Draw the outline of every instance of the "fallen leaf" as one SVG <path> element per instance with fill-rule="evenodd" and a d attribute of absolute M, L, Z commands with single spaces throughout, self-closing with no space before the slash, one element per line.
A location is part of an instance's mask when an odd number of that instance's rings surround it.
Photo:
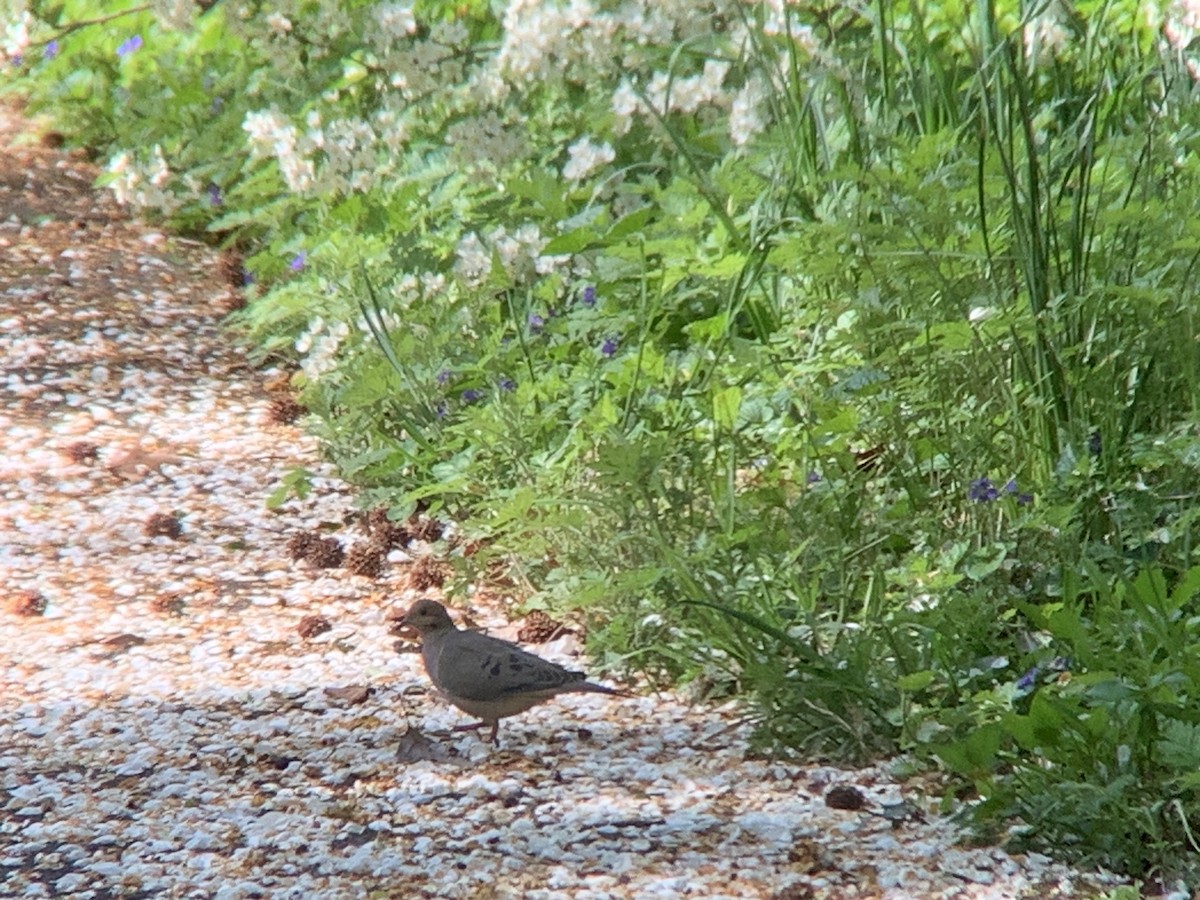
<path fill-rule="evenodd" d="M 163 465 L 179 465 L 184 458 L 176 453 L 164 450 L 150 450 L 136 444 L 116 451 L 108 460 L 106 467 L 113 474 L 123 478 L 133 478 L 144 472 L 154 471 L 161 474 Z"/>
<path fill-rule="evenodd" d="M 333 699 L 342 701 L 347 705 L 356 705 L 365 702 L 375 691 L 373 687 L 366 685 L 350 685 L 341 687 L 324 687 L 324 694 Z"/>
<path fill-rule="evenodd" d="M 398 739 L 396 757 L 399 762 L 440 761 L 445 761 L 457 755 L 451 746 L 433 740 L 421 732 L 411 727 Z"/>

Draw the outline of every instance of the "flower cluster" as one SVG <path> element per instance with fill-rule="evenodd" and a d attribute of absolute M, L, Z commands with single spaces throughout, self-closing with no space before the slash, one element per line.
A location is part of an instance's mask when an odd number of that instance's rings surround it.
<path fill-rule="evenodd" d="M 404 38 L 411 36 L 417 31 L 417 23 L 411 5 L 396 3 L 381 3 L 375 9 L 373 15 L 378 30 L 374 33 L 376 42 L 385 42 L 389 44 L 393 44 Z"/>
<path fill-rule="evenodd" d="M 315 169 L 311 160 L 304 157 L 299 150 L 298 130 L 273 106 L 270 110 L 248 113 L 242 126 L 249 136 L 251 157 L 258 158 L 273 155 L 290 190 L 294 192 L 304 192 L 312 186 L 315 180 Z"/>
<path fill-rule="evenodd" d="M 596 144 L 584 136 L 568 147 L 568 160 L 561 173 L 566 180 L 574 182 L 580 181 L 602 166 L 612 162 L 615 158 L 615 150 L 607 143 Z"/>
<path fill-rule="evenodd" d="M 723 60 L 710 59 L 705 62 L 702 72 L 691 76 L 679 76 L 673 73 L 659 71 L 652 75 L 644 91 L 638 89 L 630 79 L 623 80 L 612 96 L 612 109 L 617 118 L 614 129 L 618 134 L 627 133 L 639 116 L 666 116 L 674 113 L 693 114 L 705 106 L 724 108 L 732 104 L 732 96 L 723 86 L 731 65 Z"/>
<path fill-rule="evenodd" d="M 1000 498 L 1001 494 L 1015 497 L 1017 504 L 1023 506 L 1032 502 L 1033 498 L 1032 494 L 1020 492 L 1016 479 L 1010 479 L 1001 489 L 996 487 L 991 480 L 985 477 L 981 477 L 971 482 L 967 494 L 971 501 L 979 503 L 987 503 L 992 502 Z"/>
<path fill-rule="evenodd" d="M 191 27 L 200 5 L 193 0 L 153 0 L 151 7 L 157 21 L 163 28 L 171 30 L 183 30 Z"/>
<path fill-rule="evenodd" d="M 503 16 L 504 35 L 495 63 L 505 81 L 517 85 L 565 79 L 585 84 L 596 75 L 637 67 L 641 63 L 639 48 L 673 46 L 704 37 L 718 11 L 716 3 L 688 0 L 631 0 L 608 10 L 593 0 L 572 0 L 559 4 L 533 0 L 510 0 Z"/>
<path fill-rule="evenodd" d="M 1042 12 L 1023 25 L 1022 30 L 1026 56 L 1032 62 L 1040 66 L 1048 65 L 1069 42 L 1071 37 L 1069 32 L 1064 26 L 1059 8 L 1049 4 Z"/>
<path fill-rule="evenodd" d="M 750 78 L 736 94 L 730 104 L 729 119 L 730 136 L 734 144 L 740 147 L 747 144 L 767 126 L 765 106 L 770 94 L 770 90 L 765 80 L 757 75 Z"/>
<path fill-rule="evenodd" d="M 389 142 L 403 139 L 406 125 L 382 110 L 373 121 L 387 124 L 379 131 L 371 121 L 341 117 L 324 123 L 319 112 L 311 111 L 306 118 L 307 129 L 302 133 L 275 108 L 247 113 L 243 126 L 250 139 L 252 158 L 274 157 L 290 190 L 297 193 L 322 194 L 344 194 L 368 189 L 383 175 L 393 170 L 381 148 Z"/>
<path fill-rule="evenodd" d="M 457 159 L 466 165 L 498 170 L 524 155 L 527 149 L 524 128 L 508 124 L 493 111 L 489 110 L 479 115 L 467 117 L 450 125 L 446 133 L 446 143 L 454 149 Z"/>
<path fill-rule="evenodd" d="M 344 322 L 329 324 L 320 316 L 316 316 L 295 343 L 295 349 L 301 356 L 300 365 L 306 376 L 313 382 L 337 367 L 337 352 L 350 333 L 350 326 Z"/>
<path fill-rule="evenodd" d="M 172 182 L 172 174 L 165 160 L 161 146 L 155 145 L 147 162 L 141 165 L 129 152 L 120 153 L 110 161 L 107 168 L 112 177 L 109 186 L 119 203 L 145 209 L 153 209 L 169 214 L 183 205 L 184 199 L 168 189 Z"/>
<path fill-rule="evenodd" d="M 31 41 L 30 30 L 35 24 L 35 18 L 26 10 L 19 10 L 17 14 L 11 15 L 5 25 L 3 33 L 0 37 L 0 48 L 3 52 L 3 56 L 15 65 L 20 64 Z"/>
<path fill-rule="evenodd" d="M 482 238 L 475 232 L 469 233 L 460 241 L 456 250 L 456 273 L 467 285 L 473 287 L 481 285 L 491 273 L 494 253 L 499 260 L 509 278 L 515 283 L 524 283 L 529 281 L 538 273 L 542 250 L 547 242 L 537 225 L 528 223 L 519 227 L 511 235 L 503 225 L 493 228 Z"/>
<path fill-rule="evenodd" d="M 388 2 L 352 10 L 343 4 L 280 0 L 266 16 L 231 17 L 230 28 L 260 54 L 278 79 L 305 78 L 319 58 L 341 54 L 354 75 L 317 97 L 301 119 L 293 119 L 268 102 L 246 114 L 243 123 L 252 159 L 274 159 L 290 193 L 323 197 L 369 191 L 396 178 L 414 135 L 435 133 L 453 149 L 456 161 L 468 169 L 499 173 L 528 153 L 530 123 L 510 99 L 523 97 L 530 86 L 564 81 L 591 86 L 601 77 L 627 76 L 611 98 L 615 117 L 609 136 L 621 136 L 639 119 L 728 111 L 731 140 L 743 147 L 767 126 L 771 81 L 784 78 L 785 62 L 776 74 L 746 77 L 733 63 L 750 44 L 747 20 L 733 17 L 723 39 L 733 47 L 730 53 L 674 57 L 670 72 L 654 69 L 669 48 L 685 45 L 707 48 L 715 38 L 710 25 L 729 11 L 716 0 L 630 0 L 614 8 L 594 0 L 545 3 L 540 0 L 509 0 L 503 11 L 501 40 L 494 51 L 481 53 L 462 20 L 419 21 L 412 2 Z M 599 136 L 582 136 L 569 146 L 562 174 L 568 182 L 581 183 L 618 157 L 614 146 Z M 791 0 L 770 0 L 762 30 L 766 36 L 787 35 L 802 46 L 813 39 L 790 11 Z M 195 14 L 184 0 L 155 0 L 155 10 L 164 25 Z M 142 35 L 132 35 L 119 44 L 117 53 L 126 58 L 142 47 Z M 542 274 L 563 267 L 567 259 L 542 260 Z M 9 29 L 24 47 L 29 37 L 19 24 Z M 206 181 L 193 199 L 204 199 Z M 346 109 L 370 111 L 347 116 Z M 627 192 L 621 202 L 637 202 Z"/>
<path fill-rule="evenodd" d="M 1200 32 L 1200 0 L 1173 0 L 1168 9 L 1165 21 L 1161 23 L 1161 30 L 1173 47 L 1187 48 Z M 1156 12 L 1154 4 L 1146 4 L 1146 14 L 1153 17 Z M 1150 24 L 1155 25 L 1159 24 L 1152 18 Z"/>
<path fill-rule="evenodd" d="M 467 79 L 463 61 L 469 36 L 461 22 L 435 22 L 424 39 L 418 39 L 418 24 L 410 4 L 386 3 L 370 9 L 367 33 L 372 52 L 371 76 L 356 87 L 327 91 L 306 114 L 303 129 L 272 107 L 248 112 L 243 123 L 254 158 L 274 157 L 291 192 L 324 196 L 369 190 L 393 177 L 403 149 L 410 139 L 413 102 L 435 93 L 453 95 Z M 245 37 L 266 55 L 278 77 L 301 76 L 313 59 L 334 51 L 356 33 L 354 23 L 340 4 L 321 4 L 314 13 L 296 2 L 284 2 L 260 22 L 239 22 Z M 450 139 L 462 156 L 474 162 L 516 158 L 525 148 L 492 113 L 492 117 L 459 116 Z M 343 109 L 349 90 L 369 99 L 370 114 L 361 118 L 326 114 L 329 107 Z"/>

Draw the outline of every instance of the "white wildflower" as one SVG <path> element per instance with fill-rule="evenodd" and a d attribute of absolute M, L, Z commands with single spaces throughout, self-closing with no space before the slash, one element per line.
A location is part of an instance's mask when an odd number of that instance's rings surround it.
<path fill-rule="evenodd" d="M 335 335 L 325 335 L 317 340 L 311 352 L 300 361 L 301 368 L 305 373 L 309 380 L 314 381 L 336 368 L 336 356 L 341 342 Z"/>
<path fill-rule="evenodd" d="M 149 181 L 156 187 L 162 187 L 170 181 L 171 173 L 164 157 L 161 145 L 156 144 L 153 149 L 153 162 L 152 167 L 149 171 Z"/>
<path fill-rule="evenodd" d="M 572 260 L 572 256 L 568 254 L 561 254 L 559 255 L 541 255 L 536 258 L 534 262 L 534 267 L 537 274 L 542 275 L 549 275 L 555 272 L 567 270 Z"/>
<path fill-rule="evenodd" d="M 307 328 L 297 339 L 294 345 L 295 350 L 302 355 L 307 353 L 311 350 L 315 338 L 324 331 L 325 323 L 324 318 L 318 315 L 311 320 Z"/>
<path fill-rule="evenodd" d="M 1032 19 L 1022 28 L 1026 57 L 1037 65 L 1048 65 L 1053 59 L 1068 42 L 1070 34 L 1063 25 L 1057 12 L 1048 10 Z"/>
<path fill-rule="evenodd" d="M 192 0 L 154 0 L 152 6 L 155 17 L 163 27 L 173 30 L 182 30 L 190 27 L 196 14 L 197 4 Z"/>
<path fill-rule="evenodd" d="M 372 312 L 370 321 L 364 316 L 359 316 L 356 322 L 357 330 L 365 335 L 374 335 L 372 326 L 381 327 L 384 333 L 395 331 L 401 327 L 401 320 L 397 314 L 388 308 L 377 312 Z"/>
<path fill-rule="evenodd" d="M 128 204 L 131 199 L 133 183 L 129 177 L 132 161 L 129 152 L 122 152 L 111 160 L 107 167 L 107 171 L 116 177 L 108 183 L 118 203 L 122 205 Z"/>
<path fill-rule="evenodd" d="M 641 99 L 629 81 L 623 80 L 613 94 L 611 102 L 612 109 L 615 114 L 622 117 L 631 117 L 638 112 L 641 106 Z"/>
<path fill-rule="evenodd" d="M 765 0 L 766 13 L 761 31 L 768 36 L 786 35 L 811 54 L 818 49 L 818 41 L 810 26 L 800 23 L 797 13 L 788 11 L 788 6 L 798 6 L 789 0 Z"/>
<path fill-rule="evenodd" d="M 768 96 L 768 87 L 760 76 L 752 76 L 736 94 L 731 104 L 729 116 L 729 128 L 732 141 L 736 146 L 743 146 L 764 129 L 766 124 L 762 108 Z"/>
<path fill-rule="evenodd" d="M 420 276 L 421 290 L 423 296 L 427 297 L 441 294 L 447 290 L 447 280 L 444 273 L 426 272 Z"/>
<path fill-rule="evenodd" d="M 1161 21 L 1161 9 L 1158 4 L 1147 3 L 1144 9 L 1149 26 L 1157 31 L 1161 26 L 1161 31 L 1172 47 L 1182 50 L 1190 47 L 1200 31 L 1200 0 L 1173 0 L 1166 12 L 1165 21 Z M 1189 58 L 1187 63 L 1190 70 L 1194 64 L 1194 60 Z"/>
<path fill-rule="evenodd" d="M 500 226 L 492 231 L 487 235 L 488 241 L 493 247 L 506 271 L 512 272 L 519 267 L 523 250 L 522 244 L 516 235 L 509 235 L 504 227 Z"/>
<path fill-rule="evenodd" d="M 7 24 L 4 31 L 2 47 L 5 57 L 11 60 L 21 56 L 25 53 L 30 41 L 30 29 L 35 23 L 34 17 L 27 11 L 22 11 L 21 15 L 15 18 Z"/>
<path fill-rule="evenodd" d="M 167 189 L 173 180 L 173 175 L 166 161 L 160 145 L 154 145 L 150 162 L 142 167 L 130 153 L 119 154 L 110 161 L 108 171 L 114 176 L 108 185 L 117 201 L 122 204 L 169 214 L 183 205 L 183 200 Z"/>
<path fill-rule="evenodd" d="M 729 68 L 729 64 L 721 61 L 708 60 L 701 74 L 687 77 L 676 77 L 666 72 L 656 72 L 651 78 L 646 90 L 646 95 L 651 106 L 661 115 L 677 112 L 692 114 L 708 103 L 723 107 L 728 100 L 721 86 Z"/>
<path fill-rule="evenodd" d="M 304 345 L 303 355 L 300 364 L 307 377 L 314 382 L 337 367 L 337 352 L 350 333 L 350 326 L 343 321 L 327 326 L 323 319 L 317 317 L 311 325 L 308 331 L 309 336 L 307 341 L 302 337 L 297 343 L 297 349 Z"/>
<path fill-rule="evenodd" d="M 457 157 L 469 165 L 481 165 L 497 171 L 523 154 L 525 146 L 520 128 L 510 127 L 494 112 L 490 111 L 483 115 L 468 118 L 452 124 L 447 130 L 446 143 L 454 147 Z"/>
<path fill-rule="evenodd" d="M 471 232 L 459 241 L 456 251 L 457 260 L 455 266 L 455 270 L 459 277 L 471 287 L 475 287 L 483 283 L 491 272 L 492 262 L 491 254 L 475 232 Z"/>
<path fill-rule="evenodd" d="M 312 187 L 316 176 L 314 163 L 301 148 L 301 139 L 297 129 L 275 108 L 265 111 L 247 113 L 243 123 L 243 129 L 249 136 L 252 157 L 257 158 L 274 155 L 289 189 L 295 192 L 302 192 Z M 320 145 L 320 136 L 311 130 L 304 138 L 305 146 L 309 150 Z"/>
<path fill-rule="evenodd" d="M 464 45 L 468 42 L 469 33 L 465 25 L 457 20 L 436 22 L 431 28 L 430 35 L 432 41 L 445 47 L 452 47 Z"/>
<path fill-rule="evenodd" d="M 563 177 L 569 181 L 576 182 L 581 180 L 597 169 L 615 160 L 615 152 L 609 143 L 596 144 L 586 137 L 582 137 L 568 147 L 569 158 L 562 171 Z"/>
<path fill-rule="evenodd" d="M 379 5 L 374 11 L 375 20 L 381 36 L 390 41 L 394 41 L 413 34 L 417 31 L 417 22 L 411 5 L 398 3 L 385 3 Z"/>
<path fill-rule="evenodd" d="M 275 154 L 294 147 L 296 138 L 296 130 L 275 107 L 265 111 L 248 112 L 243 122 L 243 130 L 250 136 L 252 153 L 257 157 Z"/>
<path fill-rule="evenodd" d="M 1200 30 L 1200 0 L 1175 0 L 1171 8 L 1171 14 L 1179 23 L 1183 27 L 1192 31 Z"/>

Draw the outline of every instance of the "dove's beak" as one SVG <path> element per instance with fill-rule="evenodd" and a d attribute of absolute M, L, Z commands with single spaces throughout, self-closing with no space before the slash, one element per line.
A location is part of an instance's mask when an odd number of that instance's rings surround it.
<path fill-rule="evenodd" d="M 417 631 L 410 622 L 407 612 L 404 613 L 395 613 L 389 616 L 388 619 L 390 625 L 389 632 L 397 636 L 412 640 L 419 638 Z"/>

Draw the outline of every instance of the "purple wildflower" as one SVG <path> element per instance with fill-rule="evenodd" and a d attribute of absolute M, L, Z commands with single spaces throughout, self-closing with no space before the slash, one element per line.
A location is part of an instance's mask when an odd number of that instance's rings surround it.
<path fill-rule="evenodd" d="M 211 206 L 216 207 L 221 206 L 223 201 L 219 186 L 216 184 L 210 182 L 207 189 L 209 201 Z"/>
<path fill-rule="evenodd" d="M 1039 667 L 1035 665 L 1025 672 L 1016 682 L 1016 687 L 1022 691 L 1029 691 L 1036 685 L 1037 677 L 1040 671 Z"/>
<path fill-rule="evenodd" d="M 1025 506 L 1032 502 L 1033 498 L 1032 494 L 1025 492 L 1019 492 L 1019 488 L 1015 478 L 1009 480 L 1004 487 L 1004 491 L 1010 495 L 1015 495 L 1016 502 L 1020 506 Z"/>
<path fill-rule="evenodd" d="M 139 35 L 133 35 L 118 46 L 116 52 L 117 56 L 122 58 L 138 50 L 143 44 L 143 38 Z"/>
<path fill-rule="evenodd" d="M 479 401 L 483 396 L 482 392 L 476 389 L 470 388 L 463 391 L 461 397 L 462 401 L 467 404 L 471 404 Z"/>
<path fill-rule="evenodd" d="M 307 258 L 307 252 L 302 250 L 294 256 L 289 263 L 289 268 L 293 271 L 301 271 L 305 266 Z"/>
<path fill-rule="evenodd" d="M 442 419 L 445 418 L 448 412 L 448 404 L 443 400 L 435 404 L 435 414 L 438 419 Z"/>
<path fill-rule="evenodd" d="M 540 333 L 544 329 L 545 320 L 541 315 L 534 313 L 530 313 L 527 319 L 530 333 L 535 335 Z"/>
<path fill-rule="evenodd" d="M 589 285 L 584 288 L 582 296 L 582 302 L 585 307 L 592 308 L 596 305 L 597 295 L 596 287 L 593 285 Z"/>
<path fill-rule="evenodd" d="M 48 61 L 53 59 L 58 55 L 59 49 L 59 45 L 57 40 L 51 40 L 45 47 L 43 51 L 43 59 Z"/>
<path fill-rule="evenodd" d="M 818 472 L 814 470 L 809 472 L 806 478 L 807 483 L 811 485 L 822 481 L 822 475 Z"/>
<path fill-rule="evenodd" d="M 438 385 L 443 386 L 447 385 L 450 381 L 452 377 L 452 373 L 447 369 L 441 369 L 436 376 L 436 381 Z"/>
<path fill-rule="evenodd" d="M 619 347 L 619 342 L 617 338 L 611 336 L 606 338 L 601 347 L 600 351 L 603 356 L 611 358 L 617 351 Z"/>
<path fill-rule="evenodd" d="M 979 478 L 971 483 L 968 492 L 968 498 L 975 502 L 990 502 L 996 500 L 1000 493 L 988 478 Z"/>
<path fill-rule="evenodd" d="M 498 382 L 499 387 L 506 392 L 511 392 L 515 390 L 517 386 L 515 380 L 506 376 L 501 378 Z"/>

